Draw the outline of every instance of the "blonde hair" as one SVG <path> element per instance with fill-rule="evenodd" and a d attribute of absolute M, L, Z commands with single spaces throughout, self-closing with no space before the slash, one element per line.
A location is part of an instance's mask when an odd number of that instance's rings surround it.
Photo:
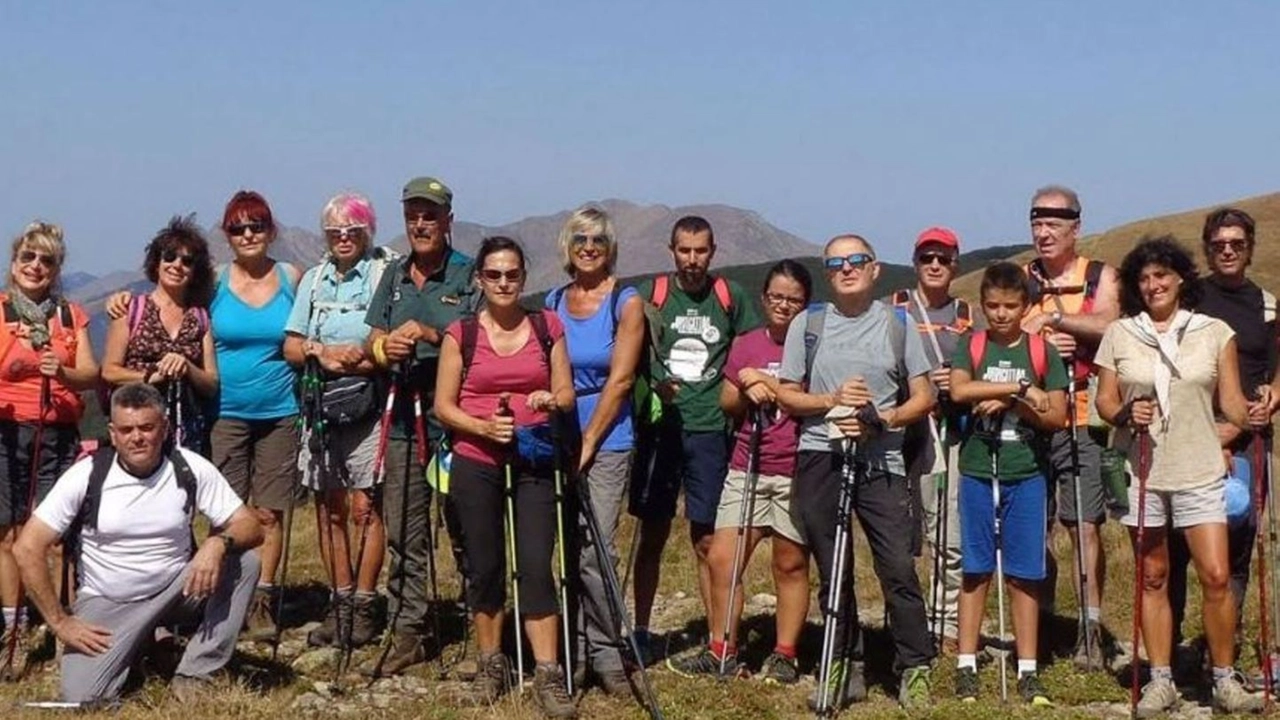
<path fill-rule="evenodd" d="M 60 274 L 66 254 L 62 228 L 55 224 L 37 220 L 28 224 L 20 235 L 14 238 L 11 248 L 11 259 L 9 285 L 13 285 L 12 265 L 17 259 L 20 252 L 25 249 L 29 249 L 46 253 L 55 258 L 55 266 L 51 269 L 52 277 L 50 288 L 51 292 L 59 286 Z"/>
<path fill-rule="evenodd" d="M 371 243 L 376 233 L 376 215 L 371 202 L 366 196 L 353 192 L 343 192 L 331 198 L 325 205 L 321 213 L 321 223 L 322 229 L 332 223 L 340 223 L 344 221 L 350 224 L 357 224 L 366 226 L 368 239 Z"/>
<path fill-rule="evenodd" d="M 568 275 L 573 276 L 574 272 L 571 256 L 572 237 L 577 234 L 593 234 L 607 239 L 606 258 L 607 269 L 610 274 L 614 274 L 618 252 L 618 245 L 614 227 L 608 215 L 603 209 L 587 206 L 574 211 L 565 222 L 560 231 L 558 239 L 558 247 L 563 269 Z"/>

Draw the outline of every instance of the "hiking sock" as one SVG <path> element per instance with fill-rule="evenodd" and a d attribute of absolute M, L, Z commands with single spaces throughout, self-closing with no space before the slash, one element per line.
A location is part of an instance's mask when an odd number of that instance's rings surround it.
<path fill-rule="evenodd" d="M 732 644 L 726 643 L 720 640 L 713 640 L 708 644 L 712 653 L 716 658 L 721 659 L 728 657 L 736 656 L 736 646 Z"/>
<path fill-rule="evenodd" d="M 1017 675 L 1020 678 L 1026 675 L 1034 675 L 1037 671 L 1037 661 L 1035 658 L 1027 659 L 1019 658 L 1017 661 Z"/>
<path fill-rule="evenodd" d="M 1086 616 L 1089 623 L 1094 624 L 1100 623 L 1101 617 L 1101 608 L 1099 607 L 1091 606 L 1086 608 Z"/>
<path fill-rule="evenodd" d="M 376 597 L 377 594 L 376 591 L 372 591 L 356 590 L 354 594 L 357 599 L 367 601 L 371 599 Z"/>
<path fill-rule="evenodd" d="M 1212 675 L 1215 685 L 1221 680 L 1231 676 L 1234 671 L 1233 667 L 1215 667 L 1212 668 Z"/>
<path fill-rule="evenodd" d="M 276 589 L 275 585 L 272 583 L 265 583 L 259 582 L 256 586 L 256 591 L 264 593 L 270 596 L 274 596 Z"/>
<path fill-rule="evenodd" d="M 1150 677 L 1152 681 L 1161 680 L 1173 681 L 1173 675 L 1171 666 L 1152 666 L 1150 669 Z"/>
<path fill-rule="evenodd" d="M 776 644 L 773 652 L 776 654 L 791 660 L 795 660 L 797 657 L 797 648 L 793 645 Z"/>
<path fill-rule="evenodd" d="M 3 626 L 6 630 L 14 626 L 17 620 L 18 612 L 18 608 L 12 607 L 3 607 Z"/>
<path fill-rule="evenodd" d="M 333 595 L 338 598 L 346 598 L 351 596 L 354 589 L 351 585 L 336 588 Z"/>
<path fill-rule="evenodd" d="M 977 667 L 977 658 L 976 653 L 964 654 L 957 654 L 957 669 L 971 669 L 976 671 Z"/>

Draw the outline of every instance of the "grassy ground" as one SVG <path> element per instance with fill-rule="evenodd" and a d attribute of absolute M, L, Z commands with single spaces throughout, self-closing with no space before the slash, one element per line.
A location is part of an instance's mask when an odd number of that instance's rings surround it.
<path fill-rule="evenodd" d="M 236 680 L 219 683 L 216 693 L 195 707 L 182 706 L 167 696 L 162 672 L 150 673 L 112 718 L 273 718 L 322 714 L 365 715 L 389 718 L 540 718 L 527 690 L 523 699 L 512 696 L 493 708 L 463 708 L 456 700 L 462 683 L 452 678 L 440 679 L 441 663 L 417 667 L 406 680 L 382 681 L 370 689 L 353 674 L 334 685 L 329 669 L 300 674 L 283 661 L 271 663 L 268 648 L 243 644 L 233 664 Z M 1039 718 L 1110 717 L 1124 715 L 1128 684 L 1106 673 L 1078 674 L 1063 657 L 1043 672 L 1045 683 L 1058 707 L 1033 710 L 1014 703 L 1000 705 L 995 664 L 982 669 L 983 696 L 976 705 L 951 702 L 952 662 L 940 660 L 934 674 L 935 707 L 920 717 L 973 718 L 1034 716 Z M 787 718 L 807 716 L 804 703 L 813 681 L 807 678 L 796 688 L 780 688 L 749 680 L 726 683 L 678 678 L 659 663 L 649 671 L 667 718 Z M 655 630 L 666 634 L 673 653 L 696 645 L 696 638 L 706 631 L 697 599 L 691 552 L 678 527 L 664 557 L 660 602 L 653 621 Z M 864 622 L 870 625 L 868 643 L 872 688 L 870 700 L 843 713 L 842 718 L 898 717 L 894 680 L 881 669 L 890 662 L 891 643 L 880 624 L 884 608 L 865 543 L 858 542 L 856 560 L 857 591 Z M 314 538 L 314 521 L 309 508 L 297 513 L 290 573 L 291 603 L 296 609 L 289 634 L 298 646 L 302 622 L 318 619 L 324 598 L 323 576 Z M 1121 530 L 1113 525 L 1106 529 L 1108 580 L 1104 613 L 1111 631 L 1128 640 L 1132 591 L 1132 554 Z M 57 692 L 57 673 L 51 664 L 22 684 L 0 687 L 0 704 L 7 707 L 5 717 L 33 717 L 60 711 L 11 708 L 18 701 L 55 699 Z M 1068 652 L 1074 639 L 1075 604 L 1068 565 L 1064 564 L 1058 580 L 1058 622 L 1054 638 L 1059 651 Z M 634 702 L 611 699 L 594 690 L 582 698 L 581 717 L 614 719 L 646 717 Z M 745 657 L 755 668 L 773 646 L 772 616 L 757 615 L 744 620 Z M 767 563 L 767 546 L 763 545 L 751 565 L 745 587 L 746 597 L 772 592 Z M 820 626 L 811 623 L 801 645 L 802 670 L 812 673 L 820 645 Z M 457 587 L 447 549 L 441 548 L 442 594 L 456 597 Z M 1199 594 L 1193 582 L 1189 604 L 1189 636 L 1198 630 Z M 1256 636 L 1256 597 L 1251 597 L 1246 622 L 1250 637 Z M 1058 558 L 1069 558 L 1069 541 L 1061 532 L 1055 537 Z M 444 651 L 450 662 L 463 653 L 457 641 Z M 627 520 L 619 535 L 625 549 L 632 528 Z M 1256 666 L 1252 648 L 1244 650 L 1243 665 Z M 811 619 L 819 619 L 816 601 L 810 608 Z M 921 581 L 927 584 L 927 571 L 922 563 Z"/>

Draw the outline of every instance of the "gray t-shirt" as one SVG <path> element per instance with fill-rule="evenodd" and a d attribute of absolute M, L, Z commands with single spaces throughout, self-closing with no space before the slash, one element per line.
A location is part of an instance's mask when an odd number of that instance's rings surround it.
<path fill-rule="evenodd" d="M 905 308 L 895 308 L 896 311 L 906 310 L 908 327 L 914 327 L 919 333 L 932 369 L 936 369 L 953 357 L 960 337 L 970 329 L 977 330 L 986 329 L 986 324 L 979 307 L 970 305 L 967 321 L 961 321 L 958 307 L 962 300 L 955 298 L 940 308 L 925 307 L 925 321 L 921 321 L 921 311 L 913 292 L 911 300 Z M 936 357 L 928 335 L 931 328 L 941 351 L 941 357 Z M 892 295 L 882 301 L 893 303 Z"/>
<path fill-rule="evenodd" d="M 863 314 L 852 317 L 843 316 L 832 303 L 826 303 L 820 342 L 812 365 L 812 377 L 808 379 L 808 392 L 815 394 L 832 393 L 848 378 L 861 375 L 867 384 L 880 411 L 896 407 L 900 386 L 905 397 L 908 379 L 928 373 L 931 367 L 918 333 L 904 332 L 905 351 L 896 354 L 892 346 L 889 322 L 896 322 L 891 308 L 877 299 Z M 859 445 L 858 451 L 872 466 L 899 475 L 906 474 L 901 453 L 902 430 L 894 429 Z M 792 322 L 787 333 L 779 379 L 804 383 L 806 363 L 805 334 L 808 313 L 801 313 Z M 825 418 L 821 414 L 803 418 L 799 450 L 827 451 L 836 448 L 828 438 Z M 894 356 L 903 356 L 907 377 L 900 378 Z"/>

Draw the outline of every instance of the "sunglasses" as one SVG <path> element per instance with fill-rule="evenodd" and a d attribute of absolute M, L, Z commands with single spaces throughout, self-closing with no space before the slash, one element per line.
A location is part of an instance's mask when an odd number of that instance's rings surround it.
<path fill-rule="evenodd" d="M 193 267 L 195 263 L 195 258 L 192 254 L 182 253 L 172 249 L 164 251 L 161 255 L 161 260 L 166 263 L 172 263 L 179 260 L 183 266 L 187 268 Z"/>
<path fill-rule="evenodd" d="M 259 221 L 255 221 L 247 223 L 239 223 L 228 225 L 225 230 L 231 237 L 238 237 L 244 235 L 246 231 L 252 234 L 261 234 L 267 232 L 268 226 L 265 222 Z"/>
<path fill-rule="evenodd" d="M 1209 247 L 1214 254 L 1221 254 L 1228 248 L 1234 253 L 1238 254 L 1244 252 L 1248 246 L 1247 241 L 1242 239 L 1232 239 L 1230 240 L 1215 240 L 1208 243 Z"/>
<path fill-rule="evenodd" d="M 924 253 L 917 256 L 915 259 L 916 264 L 923 266 L 927 266 L 935 262 L 942 267 L 949 267 L 953 264 L 954 258 L 950 255 L 939 253 Z"/>
<path fill-rule="evenodd" d="M 17 259 L 19 263 L 25 265 L 37 261 L 46 269 L 52 269 L 56 266 L 57 262 L 56 258 L 52 255 L 38 252 L 31 250 L 23 250 L 18 253 Z"/>
<path fill-rule="evenodd" d="M 505 280 L 512 283 L 518 282 L 523 278 L 524 271 L 520 269 L 514 269 L 505 271 L 485 268 L 480 271 L 480 275 L 484 280 L 496 283 Z"/>
<path fill-rule="evenodd" d="M 835 271 L 842 270 L 846 263 L 855 270 L 861 270 L 876 260 L 872 255 L 866 253 L 854 253 L 847 256 L 842 256 L 832 257 L 824 259 L 823 264 L 826 269 Z"/>
<path fill-rule="evenodd" d="M 805 304 L 805 299 L 780 294 L 771 292 L 766 292 L 763 297 L 768 304 L 784 307 L 803 307 Z"/>
<path fill-rule="evenodd" d="M 333 226 L 323 228 L 325 234 L 329 239 L 341 241 L 349 238 L 354 240 L 362 238 L 367 230 L 367 226 L 362 224 L 341 227 Z"/>
<path fill-rule="evenodd" d="M 575 248 L 583 248 L 589 244 L 594 247 L 607 248 L 611 241 L 607 236 L 599 235 L 574 234 L 571 238 L 571 242 Z"/>

